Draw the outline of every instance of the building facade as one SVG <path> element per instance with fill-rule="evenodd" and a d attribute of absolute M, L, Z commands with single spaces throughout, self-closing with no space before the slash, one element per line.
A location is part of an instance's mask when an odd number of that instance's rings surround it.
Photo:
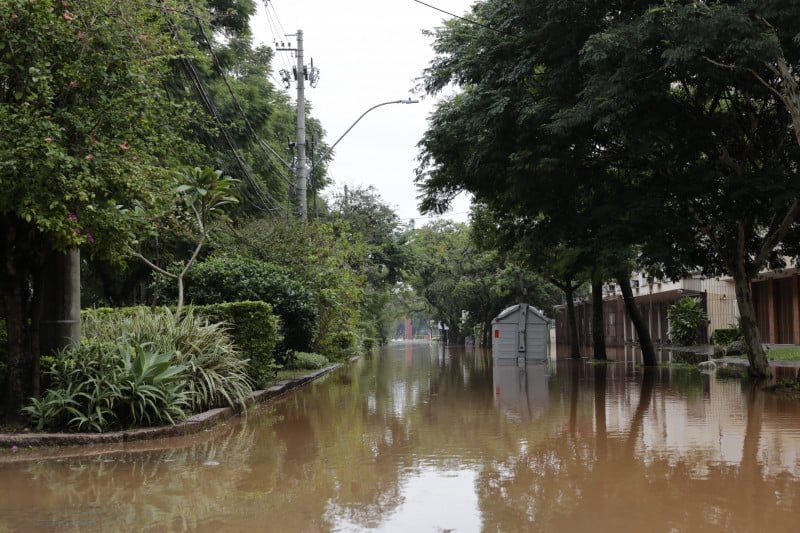
<path fill-rule="evenodd" d="M 632 280 L 632 289 L 636 303 L 647 325 L 653 342 L 657 344 L 669 344 L 669 329 L 668 308 L 681 298 L 688 296 L 699 298 L 708 317 L 708 325 L 697 332 L 700 343 L 707 343 L 713 330 L 732 327 L 738 320 L 734 286 L 730 279 L 703 278 L 698 274 L 676 282 L 655 280 L 644 275 L 635 275 Z M 626 308 L 618 285 L 609 285 L 604 288 L 603 308 L 606 342 L 607 346 L 622 346 L 628 343 L 638 342 L 638 337 Z M 576 319 L 581 345 L 588 346 L 592 345 L 592 301 L 575 302 Z M 566 319 L 566 305 L 557 306 L 556 331 L 556 344 L 569 344 L 569 325 Z"/>

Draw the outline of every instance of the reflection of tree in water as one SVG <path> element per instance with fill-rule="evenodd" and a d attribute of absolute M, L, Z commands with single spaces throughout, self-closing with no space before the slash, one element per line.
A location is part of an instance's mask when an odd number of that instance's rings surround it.
<path fill-rule="evenodd" d="M 671 379 L 668 370 L 644 371 L 640 384 L 620 382 L 639 389 L 638 399 L 625 432 L 608 434 L 605 427 L 605 399 L 601 393 L 608 387 L 604 370 L 595 368 L 592 390 L 587 379 L 576 394 L 577 374 L 570 374 L 570 386 L 563 394 L 570 399 L 563 415 L 571 421 L 559 435 L 502 459 L 488 462 L 482 468 L 477 484 L 485 531 L 545 530 L 560 531 L 633 531 L 647 528 L 659 531 L 700 529 L 707 531 L 782 530 L 794 522 L 793 513 L 800 501 L 800 486 L 789 471 L 767 479 L 762 473 L 758 459 L 764 392 L 756 390 L 749 392 L 743 459 L 739 465 L 714 462 L 701 451 L 681 456 L 668 453 L 654 453 L 641 445 L 645 422 L 655 411 L 663 408 L 658 394 L 673 394 L 663 386 Z M 698 465 L 703 465 L 703 474 L 698 476 Z"/>
<path fill-rule="evenodd" d="M 180 531 L 195 528 L 203 521 L 216 515 L 226 495 L 234 491 L 238 480 L 247 473 L 244 460 L 253 446 L 254 434 L 252 429 L 240 427 L 223 433 L 216 432 L 214 439 L 188 447 L 131 454 L 120 453 L 88 458 L 70 458 L 52 462 L 35 462 L 26 467 L 27 476 L 16 478 L 14 490 L 5 498 L 4 506 L 15 507 L 14 493 L 20 497 L 19 505 L 29 516 L 33 514 L 40 528 L 83 530 L 89 524 L 103 525 L 97 529 L 120 531 L 139 531 L 151 528 Z M 35 495 L 35 509 L 31 508 L 30 495 Z M 9 523 L 10 530 L 27 528 Z M 5 525 L 0 520 L 0 531 Z"/>
<path fill-rule="evenodd" d="M 493 400 L 492 360 L 484 354 L 452 350 L 444 354 L 433 351 L 428 356 L 368 358 L 253 414 L 194 447 L 139 454 L 124 454 L 102 458 L 27 465 L 27 476 L 1 506 L 30 510 L 33 493 L 40 525 L 79 529 L 89 524 L 111 525 L 100 529 L 327 531 L 346 523 L 356 528 L 375 528 L 403 504 L 405 482 L 423 473 L 469 469 L 477 474 L 475 485 L 485 531 L 634 529 L 677 529 L 742 530 L 763 523 L 765 530 L 781 529 L 800 497 L 798 485 L 790 473 L 768 477 L 762 473 L 758 454 L 763 413 L 767 401 L 758 393 L 748 396 L 743 459 L 740 465 L 717 463 L 704 451 L 680 453 L 649 448 L 648 437 L 665 416 L 667 399 L 703 401 L 707 384 L 702 380 L 684 379 L 663 368 L 652 374 L 616 366 L 573 365 L 574 371 L 560 368 L 550 379 L 547 411 L 531 421 L 517 422 L 499 414 Z M 23 514 L 0 520 L 0 528 L 22 529 Z M 600 514 L 606 522 L 600 525 L 592 520 Z M 220 462 L 220 466 L 203 466 L 208 460 Z"/>

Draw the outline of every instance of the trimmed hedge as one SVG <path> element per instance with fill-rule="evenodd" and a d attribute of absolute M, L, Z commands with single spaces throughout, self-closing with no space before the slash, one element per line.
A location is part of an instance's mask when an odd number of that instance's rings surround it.
<path fill-rule="evenodd" d="M 318 327 L 318 312 L 313 293 L 291 277 L 287 269 L 271 263 L 239 257 L 214 257 L 194 265 L 185 277 L 186 301 L 198 305 L 218 304 L 222 302 L 261 301 L 269 303 L 281 320 L 283 339 L 278 351 L 281 355 L 287 350 L 306 351 L 311 349 Z M 172 281 L 162 277 L 157 281 L 162 297 L 173 301 L 176 296 L 176 287 Z"/>
<path fill-rule="evenodd" d="M 275 348 L 278 341 L 278 320 L 268 303 L 257 301 L 245 301 L 195 306 L 196 312 L 213 320 L 223 322 L 230 326 L 228 331 L 236 345 L 242 353 L 250 358 L 250 376 L 258 387 L 264 387 L 275 374 L 277 368 L 275 364 Z"/>
<path fill-rule="evenodd" d="M 329 359 L 319 353 L 297 352 L 294 355 L 293 361 L 289 368 L 294 369 L 317 370 L 326 367 L 329 363 Z"/>

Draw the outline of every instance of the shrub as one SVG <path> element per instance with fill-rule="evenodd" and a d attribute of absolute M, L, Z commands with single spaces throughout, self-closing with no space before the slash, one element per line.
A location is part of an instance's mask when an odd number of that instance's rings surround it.
<path fill-rule="evenodd" d="M 302 284 L 292 279 L 287 270 L 271 263 L 251 259 L 216 257 L 197 264 L 186 275 L 186 300 L 197 305 L 242 301 L 261 301 L 269 303 L 277 315 L 281 318 L 283 329 L 283 345 L 278 348 L 281 353 L 287 350 L 308 350 L 312 345 L 317 329 L 318 314 L 312 293 L 304 288 Z M 165 282 L 160 288 L 160 293 L 170 298 L 175 298 L 175 288 Z"/>
<path fill-rule="evenodd" d="M 350 331 L 339 331 L 328 336 L 327 342 L 322 344 L 321 349 L 333 360 L 341 360 L 357 354 L 358 338 L 357 333 Z"/>
<path fill-rule="evenodd" d="M 238 349 L 249 358 L 248 372 L 250 377 L 258 387 L 264 387 L 275 375 L 278 366 L 274 363 L 276 343 L 278 339 L 278 321 L 273 313 L 270 305 L 264 302 L 234 302 L 228 303 L 199 306 L 195 308 L 196 312 L 213 320 L 225 323 L 228 327 L 229 333 Z"/>
<path fill-rule="evenodd" d="M 87 339 L 78 346 L 62 351 L 47 372 L 52 385 L 40 399 L 34 399 L 24 410 L 36 424 L 38 429 L 51 428 L 101 432 L 118 427 L 150 425 L 168 422 L 173 423 L 184 418 L 191 399 L 186 388 L 185 372 L 187 366 L 173 364 L 171 354 L 154 352 L 151 345 L 139 343 L 130 338 L 125 342 L 112 342 Z"/>
<path fill-rule="evenodd" d="M 366 352 L 370 352 L 375 346 L 378 342 L 377 339 L 370 337 L 365 337 L 362 341 L 362 343 L 363 347 Z"/>
<path fill-rule="evenodd" d="M 698 330 L 707 323 L 707 318 L 700 299 L 692 297 L 683 297 L 670 306 L 668 311 L 668 315 L 670 322 L 670 333 L 673 343 L 680 345 L 692 345 L 696 341 Z"/>
<path fill-rule="evenodd" d="M 293 362 L 290 368 L 297 369 L 301 369 L 314 370 L 326 367 L 329 363 L 329 359 L 320 354 L 305 352 L 294 352 Z"/>
<path fill-rule="evenodd" d="M 731 328 L 721 328 L 714 330 L 711 336 L 711 343 L 717 345 L 728 345 L 736 340 L 740 339 L 742 335 L 738 328 L 733 327 Z"/>
<path fill-rule="evenodd" d="M 130 338 L 138 344 L 149 343 L 157 353 L 173 353 L 173 362 L 178 365 L 186 365 L 185 375 L 188 389 L 190 406 L 193 412 L 223 405 L 238 406 L 252 393 L 252 383 L 248 375 L 248 360 L 242 357 L 234 345 L 224 325 L 217 323 L 208 323 L 208 319 L 197 315 L 192 308 L 188 308 L 176 324 L 172 311 L 164 307 L 154 312 L 146 308 L 126 308 L 117 313 L 98 313 L 88 312 L 82 314 L 82 327 L 85 335 L 99 340 L 124 343 Z"/>

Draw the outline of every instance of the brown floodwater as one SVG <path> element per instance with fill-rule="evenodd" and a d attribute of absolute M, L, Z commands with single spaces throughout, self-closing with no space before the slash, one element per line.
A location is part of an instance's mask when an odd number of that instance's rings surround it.
<path fill-rule="evenodd" d="M 800 401 L 781 398 L 741 383 L 691 371 L 663 368 L 645 372 L 628 360 L 606 365 L 564 362 L 549 365 L 494 362 L 489 353 L 461 348 L 398 343 L 333 373 L 274 404 L 251 410 L 247 417 L 192 437 L 125 445 L 57 450 L 35 460 L 29 452 L 0 454 L 0 531 L 374 531 L 614 531 L 797 531 L 800 505 Z"/>

